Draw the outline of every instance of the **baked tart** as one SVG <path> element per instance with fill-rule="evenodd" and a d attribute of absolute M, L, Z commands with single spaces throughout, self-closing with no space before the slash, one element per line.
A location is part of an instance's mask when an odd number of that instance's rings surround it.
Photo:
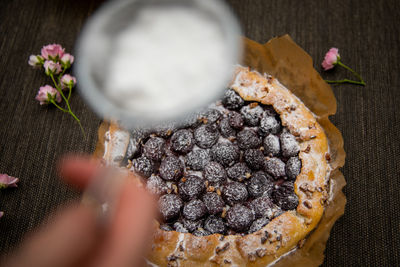
<path fill-rule="evenodd" d="M 312 112 L 274 77 L 239 66 L 221 101 L 217 101 L 195 118 L 180 126 L 165 125 L 153 130 L 138 130 L 128 133 L 113 125 L 108 129 L 103 158 L 108 162 L 126 167 L 140 175 L 147 187 L 158 199 L 160 217 L 154 224 L 154 232 L 151 250 L 147 258 L 149 265 L 164 266 L 268 266 L 299 247 L 320 221 L 329 192 L 330 157 L 327 137 Z"/>

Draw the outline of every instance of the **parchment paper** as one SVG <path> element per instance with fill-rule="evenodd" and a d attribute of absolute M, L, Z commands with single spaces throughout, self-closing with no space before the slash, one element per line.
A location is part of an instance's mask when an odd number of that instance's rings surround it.
<path fill-rule="evenodd" d="M 330 163 L 332 170 L 330 175 L 331 197 L 329 203 L 317 228 L 309 235 L 301 248 L 296 250 L 278 261 L 274 266 L 297 266 L 301 267 L 318 266 L 323 262 L 326 243 L 329 237 L 331 228 L 337 219 L 343 215 L 346 202 L 342 189 L 346 183 L 344 177 L 338 168 L 343 167 L 345 160 L 345 152 L 343 148 L 343 139 L 340 132 L 329 120 L 328 116 L 332 115 L 336 113 L 336 99 L 330 86 L 323 80 L 319 74 L 313 67 L 311 57 L 291 39 L 287 34 L 281 37 L 274 38 L 264 44 L 260 44 L 247 38 L 243 38 L 245 50 L 242 64 L 248 66 L 262 73 L 267 73 L 274 76 L 291 91 L 304 102 L 309 109 L 317 116 L 317 120 L 324 129 L 329 141 L 331 158 Z M 103 122 L 99 129 L 98 135 L 99 137 L 94 156 L 101 159 L 104 154 L 105 133 L 117 125 Z"/>
<path fill-rule="evenodd" d="M 326 243 L 329 237 L 331 228 L 337 219 L 343 215 L 346 202 L 342 189 L 346 183 L 344 177 L 338 168 L 343 167 L 345 160 L 345 152 L 343 148 L 343 139 L 340 132 L 329 120 L 328 116 L 336 113 L 336 108 L 337 104 L 336 99 L 331 88 L 321 77 L 318 72 L 314 69 L 311 57 L 290 38 L 288 34 L 281 37 L 274 38 L 264 44 L 260 44 L 244 37 L 245 52 L 242 64 L 248 66 L 262 73 L 267 73 L 274 76 L 293 93 L 302 100 L 309 109 L 317 116 L 317 120 L 324 129 L 329 141 L 331 158 L 330 163 L 332 170 L 330 177 L 330 182 L 332 195 L 330 201 L 318 226 L 308 237 L 303 247 L 282 258 L 275 266 L 319 266 L 323 262 Z"/>

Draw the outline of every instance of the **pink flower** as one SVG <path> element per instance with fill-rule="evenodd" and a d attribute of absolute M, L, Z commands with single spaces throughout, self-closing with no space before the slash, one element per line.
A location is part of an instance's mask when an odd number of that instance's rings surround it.
<path fill-rule="evenodd" d="M 42 56 L 38 55 L 30 55 L 28 62 L 28 64 L 34 67 L 35 68 L 40 68 L 42 65 L 44 60 Z"/>
<path fill-rule="evenodd" d="M 66 89 L 68 89 L 71 85 L 71 88 L 75 86 L 76 82 L 76 78 L 75 77 L 68 74 L 66 74 L 62 76 L 61 81 L 61 86 L 63 90 Z"/>
<path fill-rule="evenodd" d="M 331 48 L 326 54 L 324 59 L 322 63 L 322 68 L 323 66 L 324 70 L 327 70 L 332 69 L 337 63 L 339 59 L 340 61 L 340 56 L 337 48 Z"/>
<path fill-rule="evenodd" d="M 45 73 L 48 75 L 53 74 L 57 74 L 61 72 L 61 65 L 58 63 L 52 61 L 46 60 L 43 65 L 45 70 Z"/>
<path fill-rule="evenodd" d="M 51 101 L 52 99 L 59 103 L 61 102 L 61 96 L 59 92 L 54 88 L 49 85 L 41 86 L 35 98 L 36 100 L 40 102 L 40 105 L 48 104 L 52 102 Z"/>
<path fill-rule="evenodd" d="M 61 45 L 57 44 L 51 44 L 44 46 L 41 50 L 41 54 L 44 59 L 49 60 L 57 60 L 61 58 L 64 54 L 64 50 L 65 50 Z"/>
<path fill-rule="evenodd" d="M 2 211 L 0 211 L 0 219 L 4 214 L 4 212 Z"/>
<path fill-rule="evenodd" d="M 18 178 L 10 176 L 6 174 L 0 174 L 0 189 L 10 187 L 17 187 L 17 183 L 19 180 Z"/>
<path fill-rule="evenodd" d="M 70 54 L 69 53 L 65 53 L 61 58 L 61 64 L 67 67 L 70 67 L 74 61 L 74 56 L 73 56 Z"/>

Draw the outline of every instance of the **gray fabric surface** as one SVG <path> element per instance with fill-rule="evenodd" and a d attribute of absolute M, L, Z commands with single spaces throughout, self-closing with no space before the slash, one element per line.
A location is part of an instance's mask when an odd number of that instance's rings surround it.
<path fill-rule="evenodd" d="M 398 158 L 400 154 L 400 102 L 399 53 L 400 33 L 398 23 L 400 15 L 400 1 L 348 0 L 312 1 L 264 0 L 254 1 L 230 0 L 229 3 L 240 19 L 244 31 L 244 35 L 259 42 L 265 42 L 272 37 L 287 34 L 313 57 L 316 69 L 321 71 L 320 64 L 326 51 L 333 46 L 340 48 L 343 62 L 360 72 L 367 83 L 366 87 L 343 85 L 333 87 L 338 103 L 338 113 L 331 119 L 343 133 L 347 155 L 346 166 L 342 169 L 348 184 L 345 189 L 348 201 L 345 214 L 335 225 L 328 243 L 324 266 L 400 266 L 400 213 L 398 207 L 400 203 L 400 162 Z M 21 181 L 18 188 L 0 191 L 0 209 L 6 213 L 0 221 L 0 253 L 6 256 L 22 239 L 24 234 L 33 229 L 58 205 L 80 195 L 65 185 L 57 178 L 55 164 L 60 156 L 69 152 L 84 152 L 89 153 L 93 151 L 100 119 L 93 114 L 77 93 L 73 94 L 71 105 L 81 119 L 88 136 L 84 139 L 75 122 L 54 108 L 40 107 L 34 99 L 39 86 L 49 82 L 45 76 L 27 65 L 28 55 L 39 52 L 42 45 L 55 42 L 64 45 L 70 52 L 85 20 L 102 1 L 93 0 L 77 1 L 1 0 L 0 8 L 0 172 L 19 177 Z M 326 79 L 336 79 L 351 75 L 342 68 L 323 74 Z"/>

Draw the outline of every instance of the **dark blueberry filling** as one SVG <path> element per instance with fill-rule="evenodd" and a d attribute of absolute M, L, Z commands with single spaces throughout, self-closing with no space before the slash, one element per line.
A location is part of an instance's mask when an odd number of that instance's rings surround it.
<path fill-rule="evenodd" d="M 217 183 L 222 183 L 226 181 L 227 177 L 226 171 L 224 167 L 220 164 L 217 162 L 210 162 L 204 167 L 204 171 L 203 174 L 204 178 L 210 182 Z"/>
<path fill-rule="evenodd" d="M 241 108 L 240 112 L 244 119 L 245 123 L 249 126 L 257 126 L 259 123 L 264 111 L 257 103 L 252 103 L 248 105 Z M 256 104 L 255 106 L 253 105 Z"/>
<path fill-rule="evenodd" d="M 162 158 L 165 152 L 165 141 L 163 138 L 157 137 L 151 137 L 143 146 L 143 155 L 148 158 L 154 161 L 160 161 Z"/>
<path fill-rule="evenodd" d="M 239 162 L 237 163 L 231 167 L 227 168 L 227 173 L 228 177 L 232 180 L 241 182 L 247 178 L 249 178 L 251 175 L 251 171 L 249 167 L 243 162 Z"/>
<path fill-rule="evenodd" d="M 220 104 L 215 105 L 180 127 L 173 125 L 165 125 L 153 130 L 136 130 L 132 135 L 127 157 L 132 160 L 132 170 L 147 179 L 147 189 L 153 194 L 159 197 L 160 229 L 167 231 L 176 231 L 201 236 L 213 234 L 246 234 L 256 232 L 285 211 L 297 209 L 299 199 L 294 191 L 294 182 L 301 171 L 302 163 L 298 156 L 300 147 L 295 137 L 282 124 L 279 116 L 272 107 L 253 102 L 245 102 L 235 91 L 228 89 Z"/>
<path fill-rule="evenodd" d="M 174 133 L 171 138 L 171 149 L 176 152 L 181 153 L 187 153 L 191 151 L 194 145 L 194 140 L 193 133 L 190 131 L 186 129 L 181 129 Z"/>

